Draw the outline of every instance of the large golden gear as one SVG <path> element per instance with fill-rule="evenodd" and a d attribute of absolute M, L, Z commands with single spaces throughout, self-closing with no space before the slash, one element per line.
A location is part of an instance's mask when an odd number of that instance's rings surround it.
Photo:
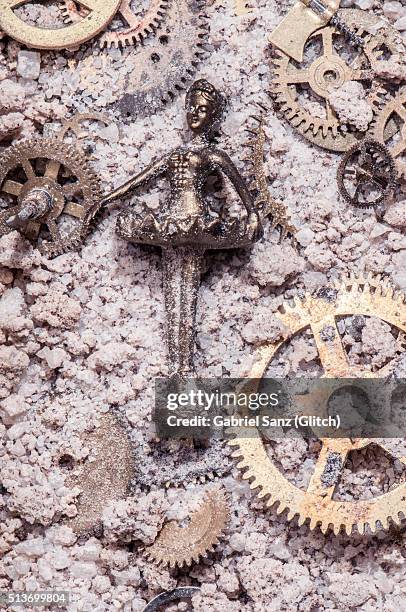
<path fill-rule="evenodd" d="M 377 115 L 374 123 L 373 134 L 374 138 L 387 146 L 392 156 L 395 160 L 397 170 L 400 176 L 406 178 L 406 92 L 399 93 L 385 104 Z"/>
<path fill-rule="evenodd" d="M 400 521 L 399 513 L 406 511 L 406 482 L 386 493 L 374 498 L 348 502 L 332 499 L 337 480 L 331 486 L 323 481 L 323 475 L 327 473 L 332 459 L 337 460 L 341 470 L 349 452 L 365 447 L 372 442 L 368 439 L 322 439 L 322 447 L 307 490 L 302 490 L 286 479 L 268 456 L 265 444 L 257 428 L 230 431 L 236 436 L 229 444 L 239 448 L 232 456 L 240 459 L 238 466 L 243 472 L 243 479 L 251 481 L 251 489 L 257 489 L 259 498 L 265 498 L 267 507 L 277 504 L 278 515 L 287 509 L 289 521 L 297 515 L 300 526 L 309 518 L 311 530 L 319 525 L 324 534 L 331 526 L 337 535 L 343 526 L 348 535 L 356 527 L 362 534 L 368 525 L 372 532 L 381 527 L 387 528 L 389 518 L 399 525 Z M 336 317 L 355 315 L 377 317 L 406 333 L 406 315 L 405 296 L 394 292 L 390 286 L 382 284 L 374 277 L 359 278 L 351 276 L 336 283 L 336 298 L 332 292 L 325 297 L 308 297 L 291 307 L 287 305 L 284 312 L 278 315 L 281 321 L 286 327 L 289 338 L 310 327 L 313 333 L 325 375 L 330 378 L 367 378 L 387 375 L 390 370 L 390 364 L 376 373 L 364 371 L 359 367 L 350 366 L 336 326 Z M 285 341 L 263 345 L 250 374 L 250 378 L 259 379 L 263 377 L 273 357 Z M 390 440 L 375 439 L 374 443 L 378 444 L 387 452 L 395 456 Z M 406 456 L 397 453 L 396 458 L 406 465 Z M 323 340 L 323 330 L 329 330 L 327 341 Z"/>
<path fill-rule="evenodd" d="M 26 4 L 31 0 L 0 0 L 0 30 L 17 41 L 30 47 L 49 50 L 62 49 L 76 47 L 97 35 L 107 26 L 119 8 L 120 0 L 79 0 L 80 4 L 90 11 L 87 16 L 73 24 L 60 28 L 44 28 L 32 25 L 24 21 L 14 12 L 19 6 Z"/>
<path fill-rule="evenodd" d="M 118 15 L 125 25 L 118 29 L 104 32 L 99 41 L 100 46 L 110 48 L 131 45 L 142 45 L 145 39 L 155 33 L 163 20 L 170 0 L 150 0 L 150 4 L 144 16 L 140 17 L 133 12 L 131 0 L 121 0 L 118 11 Z M 65 23 L 77 23 L 89 12 L 78 9 L 76 0 L 63 0 L 61 7 L 61 11 L 65 19 Z"/>
<path fill-rule="evenodd" d="M 275 99 L 276 104 L 292 126 L 310 141 L 319 146 L 333 151 L 344 152 L 366 134 L 355 131 L 351 131 L 341 124 L 328 99 L 330 94 L 348 81 L 368 82 L 370 99 L 373 109 L 379 99 L 381 89 L 375 79 L 374 68 L 379 60 L 380 54 L 379 45 L 370 44 L 374 37 L 367 32 L 378 25 L 380 19 L 374 15 L 358 9 L 343 9 L 337 12 L 340 20 L 358 35 L 364 37 L 367 42 L 363 50 L 359 50 L 358 57 L 351 63 L 344 57 L 338 54 L 334 46 L 335 36 L 343 36 L 334 27 L 328 26 L 317 31 L 311 38 L 308 44 L 312 44 L 321 37 L 322 54 L 308 63 L 299 64 L 280 51 L 275 52 L 274 64 L 275 68 L 271 94 Z M 298 99 L 298 87 L 308 86 L 313 95 L 324 106 L 325 118 L 314 116 Z M 393 40 L 393 51 L 397 50 L 395 43 L 399 34 L 387 24 L 384 29 L 386 45 L 390 48 Z"/>
<path fill-rule="evenodd" d="M 10 196 L 12 200 L 7 207 L 0 209 L 0 237 L 16 228 L 33 241 L 40 238 L 41 231 L 46 225 L 52 241 L 42 242 L 40 248 L 47 256 L 52 257 L 79 246 L 87 234 L 94 216 L 100 196 L 99 180 L 89 167 L 83 153 L 77 148 L 54 139 L 39 138 L 22 142 L 11 146 L 0 155 L 0 195 Z M 10 219 L 17 218 L 27 206 L 27 202 L 36 204 L 36 197 L 45 196 L 49 199 L 49 206 L 39 214 L 33 215 L 20 223 L 18 227 L 9 224 Z M 68 216 L 73 221 L 66 232 L 61 232 L 60 225 Z"/>

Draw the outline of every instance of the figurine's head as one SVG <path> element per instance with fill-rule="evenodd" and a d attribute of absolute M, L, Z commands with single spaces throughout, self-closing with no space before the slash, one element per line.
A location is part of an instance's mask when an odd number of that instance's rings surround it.
<path fill-rule="evenodd" d="M 190 88 L 186 96 L 187 121 L 190 129 L 197 133 L 206 133 L 210 132 L 214 125 L 220 118 L 222 114 L 224 106 L 224 102 L 221 95 L 214 86 L 204 79 L 195 82 Z"/>

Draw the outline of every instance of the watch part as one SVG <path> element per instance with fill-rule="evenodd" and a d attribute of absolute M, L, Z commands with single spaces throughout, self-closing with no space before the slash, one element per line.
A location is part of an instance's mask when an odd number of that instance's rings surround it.
<path fill-rule="evenodd" d="M 16 228 L 28 238 L 36 241 L 40 240 L 40 250 L 50 258 L 69 250 L 78 248 L 88 232 L 92 218 L 88 213 L 100 198 L 99 180 L 89 167 L 83 154 L 74 146 L 65 144 L 55 139 L 39 138 L 11 145 L 0 156 L 0 195 L 8 200 L 8 205 L 0 210 L 0 235 L 8 233 Z M 41 240 L 44 229 L 48 232 L 47 240 Z"/>
<path fill-rule="evenodd" d="M 296 230 L 290 222 L 289 214 L 287 209 L 283 202 L 275 200 L 271 195 L 268 184 L 268 179 L 264 160 L 265 158 L 265 149 L 266 137 L 264 127 L 264 118 L 260 116 L 252 116 L 251 119 L 257 124 L 246 129 L 252 136 L 247 144 L 251 151 L 250 155 L 246 159 L 251 165 L 252 169 L 253 179 L 250 185 L 251 190 L 255 199 L 255 204 L 264 225 L 266 219 L 270 217 L 271 223 L 271 230 L 276 228 L 280 230 L 281 236 L 281 240 L 289 235 L 294 236 Z"/>
<path fill-rule="evenodd" d="M 29 24 L 23 20 L 15 13 L 15 9 L 23 4 L 27 4 L 27 0 L 0 0 L 0 29 L 7 35 L 21 43 L 33 48 L 48 50 L 64 49 L 76 47 L 97 35 L 109 24 L 119 8 L 120 0 L 79 0 L 80 6 L 88 10 L 88 14 L 84 17 L 77 20 L 76 22 L 60 28 L 45 28 Z"/>
<path fill-rule="evenodd" d="M 115 48 L 123 47 L 129 45 L 142 45 L 147 38 L 155 34 L 163 21 L 169 4 L 173 0 L 150 0 L 148 8 L 144 14 L 140 14 L 134 10 L 134 6 L 131 0 L 121 0 L 118 10 L 113 23 L 107 31 L 103 32 L 99 39 L 100 47 Z M 61 10 L 66 23 L 76 23 L 80 21 L 82 16 L 86 17 L 88 12 L 78 5 L 75 0 L 63 0 Z M 117 18 L 121 21 L 120 27 L 116 25 Z"/>
<path fill-rule="evenodd" d="M 205 557 L 219 542 L 229 520 L 229 510 L 224 489 L 214 489 L 207 493 L 200 509 L 190 514 L 190 522 L 184 527 L 180 527 L 176 521 L 170 521 L 162 529 L 153 545 L 144 550 L 147 558 L 159 564 L 166 565 L 172 568 L 176 567 L 189 566 L 194 562 L 198 562 L 201 557 Z"/>
<path fill-rule="evenodd" d="M 160 110 L 184 90 L 195 74 L 197 65 L 207 54 L 204 46 L 208 35 L 208 27 L 207 20 L 203 13 L 204 5 L 200 0 L 172 0 L 167 10 L 165 21 L 161 24 L 160 35 L 147 43 L 138 50 L 137 62 L 132 72 L 128 75 L 123 96 L 114 106 L 124 118 L 135 117 L 144 117 Z"/>
<path fill-rule="evenodd" d="M 200 591 L 200 587 L 179 587 L 172 590 L 163 592 L 150 601 L 147 606 L 143 610 L 143 612 L 157 612 L 164 609 L 161 607 L 169 603 L 179 600 L 190 599 Z"/>
<path fill-rule="evenodd" d="M 399 92 L 397 95 L 386 102 L 377 114 L 372 131 L 375 139 L 386 145 L 390 153 L 395 160 L 397 171 L 400 177 L 406 178 L 406 92 Z"/>
<path fill-rule="evenodd" d="M 354 58 L 349 61 L 348 53 L 339 32 L 333 26 L 328 26 L 316 32 L 309 40 L 305 48 L 305 61 L 299 65 L 288 56 L 278 51 L 272 61 L 275 67 L 270 95 L 274 98 L 276 107 L 296 130 L 311 142 L 326 149 L 338 152 L 346 151 L 359 140 L 365 136 L 365 132 L 359 132 L 340 121 L 329 100 L 329 95 L 349 81 L 361 82 L 365 90 L 365 96 L 370 98 L 371 108 L 375 111 L 381 88 L 380 84 L 376 81 L 373 66 L 379 59 L 379 48 L 366 45 L 363 50 L 359 49 Z M 354 9 L 341 9 L 338 14 L 342 22 L 353 29 L 368 42 L 373 36 L 368 32 L 380 23 L 380 19 L 372 13 Z M 398 38 L 398 33 L 387 24 L 382 33 L 388 44 Z"/>
<path fill-rule="evenodd" d="M 394 161 L 386 147 L 377 141 L 369 139 L 365 139 L 352 147 L 343 157 L 338 168 L 337 177 L 339 191 L 343 197 L 349 204 L 361 208 L 368 208 L 376 206 L 386 201 L 395 188 L 396 172 Z"/>
<path fill-rule="evenodd" d="M 230 430 L 236 437 L 229 443 L 239 449 L 232 455 L 239 460 L 237 467 L 243 470 L 243 479 L 250 481 L 251 487 L 265 503 L 268 508 L 275 505 L 278 515 L 287 510 L 288 521 L 296 517 L 300 526 L 309 519 L 311 530 L 319 525 L 324 534 L 331 527 L 336 535 L 343 529 L 349 536 L 355 527 L 362 535 L 368 527 L 373 533 L 379 528 L 387 528 L 390 520 L 399 524 L 403 515 L 406 486 L 405 482 L 381 495 L 367 499 L 344 501 L 334 499 L 334 492 L 349 452 L 366 447 L 372 442 L 380 446 L 393 457 L 406 465 L 406 456 L 394 452 L 389 439 L 352 439 L 348 438 L 322 439 L 322 446 L 307 490 L 300 489 L 284 476 L 266 452 L 266 443 L 257 428 L 250 428 L 246 430 Z M 286 339 L 279 342 L 265 344 L 261 348 L 249 377 L 257 380 L 264 376 L 270 363 L 285 341 L 309 327 L 313 333 L 325 376 L 331 379 L 381 377 L 389 375 L 391 363 L 375 373 L 358 366 L 350 366 L 338 332 L 336 318 L 351 315 L 358 315 L 379 318 L 391 325 L 402 333 L 406 333 L 406 313 L 405 296 L 372 276 L 358 277 L 352 275 L 337 281 L 332 299 L 307 295 L 304 300 L 297 300 L 292 308 L 288 303 L 278 315 L 288 333 Z M 326 339 L 322 332 L 327 328 L 335 333 Z M 327 484 L 325 477 L 327 473 L 335 475 Z"/>

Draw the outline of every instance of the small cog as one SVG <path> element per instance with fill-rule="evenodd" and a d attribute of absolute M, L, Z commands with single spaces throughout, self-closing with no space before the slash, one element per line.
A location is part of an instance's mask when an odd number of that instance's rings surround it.
<path fill-rule="evenodd" d="M 366 139 L 356 144 L 343 156 L 337 172 L 337 179 L 339 190 L 343 197 L 349 204 L 361 208 L 369 208 L 377 206 L 386 200 L 393 191 L 396 179 L 395 163 L 388 149 L 378 141 L 370 139 Z"/>

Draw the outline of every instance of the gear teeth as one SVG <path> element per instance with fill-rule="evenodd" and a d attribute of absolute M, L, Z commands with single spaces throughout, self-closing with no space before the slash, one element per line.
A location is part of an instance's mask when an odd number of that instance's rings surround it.
<path fill-rule="evenodd" d="M 149 560 L 163 566 L 168 566 L 173 569 L 177 567 L 190 566 L 193 562 L 198 563 L 201 558 L 205 558 L 219 543 L 230 517 L 228 502 L 224 489 L 213 489 L 207 493 L 201 505 L 200 509 L 190 515 L 190 522 L 188 526 L 182 529 L 173 521 L 166 524 L 161 531 L 153 545 L 147 548 L 144 553 Z"/>
<path fill-rule="evenodd" d="M 404 500 L 406 483 L 401 483 L 398 487 L 370 500 L 344 502 L 326 498 L 319 499 L 315 493 L 310 494 L 299 489 L 285 478 L 266 453 L 259 431 L 254 428 L 248 428 L 241 434 L 240 430 L 232 429 L 226 433 L 234 436 L 228 443 L 231 447 L 236 447 L 231 456 L 238 461 L 237 468 L 244 471 L 241 475 L 243 479 L 249 479 L 251 489 L 260 500 L 266 498 L 266 507 L 272 508 L 276 514 L 280 515 L 287 511 L 287 521 L 296 518 L 299 527 L 309 520 L 309 529 L 313 531 L 318 527 L 324 535 L 331 529 L 336 536 L 344 531 L 350 537 L 356 530 L 362 535 L 368 533 L 374 534 L 378 529 L 388 529 L 392 523 L 399 525 L 404 517 Z M 293 305 L 285 302 L 279 310 L 279 319 L 293 335 L 309 326 L 315 317 L 320 321 L 333 317 L 353 316 L 357 315 L 380 318 L 406 334 L 405 294 L 394 290 L 391 282 L 369 272 L 351 273 L 344 274 L 332 283 L 337 293 L 335 299 L 308 296 Z M 262 346 L 251 375 L 252 378 L 260 378 L 267 368 L 281 343 L 277 342 Z M 302 327 L 297 325 L 301 321 Z"/>

